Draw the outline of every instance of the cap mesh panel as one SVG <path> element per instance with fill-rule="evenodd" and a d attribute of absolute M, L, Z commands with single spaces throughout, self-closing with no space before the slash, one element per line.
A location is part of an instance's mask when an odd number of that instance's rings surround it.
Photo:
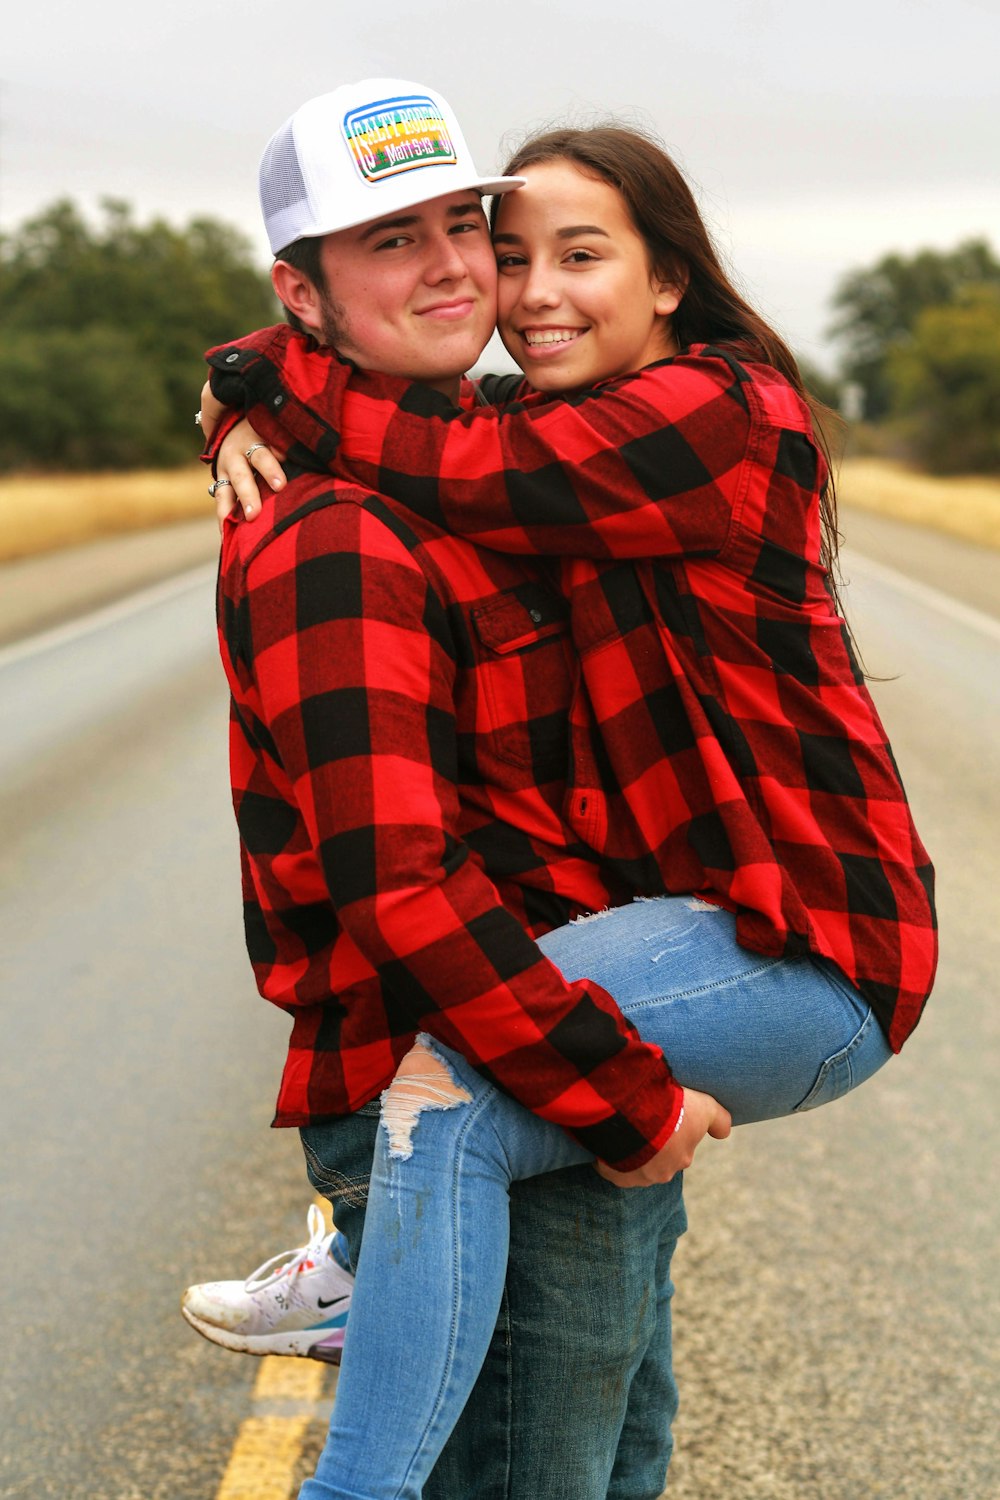
<path fill-rule="evenodd" d="M 265 151 L 260 167 L 260 199 L 265 220 L 268 224 L 277 215 L 299 204 L 307 204 L 308 196 L 297 154 L 292 125 L 289 121 L 272 138 Z"/>

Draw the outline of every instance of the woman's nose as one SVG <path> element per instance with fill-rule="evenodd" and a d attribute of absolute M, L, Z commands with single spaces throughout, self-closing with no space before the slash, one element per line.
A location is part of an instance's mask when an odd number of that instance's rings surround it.
<path fill-rule="evenodd" d="M 521 287 L 520 300 L 523 306 L 534 308 L 557 306 L 560 299 L 560 294 L 555 280 L 547 267 L 537 266 L 529 269 Z"/>

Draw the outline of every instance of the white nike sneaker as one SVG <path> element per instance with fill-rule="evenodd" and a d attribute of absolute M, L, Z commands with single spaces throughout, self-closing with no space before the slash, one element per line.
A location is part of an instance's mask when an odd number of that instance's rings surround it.
<path fill-rule="evenodd" d="M 355 1279 L 330 1254 L 335 1231 L 328 1233 L 319 1207 L 311 1205 L 308 1214 L 309 1242 L 302 1247 L 271 1257 L 244 1281 L 217 1281 L 188 1287 L 180 1308 L 187 1322 L 206 1338 L 229 1349 L 257 1355 L 304 1356 L 339 1365 Z"/>

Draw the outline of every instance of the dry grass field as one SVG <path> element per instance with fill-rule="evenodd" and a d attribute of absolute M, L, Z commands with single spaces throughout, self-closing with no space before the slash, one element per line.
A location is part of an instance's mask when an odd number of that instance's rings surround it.
<path fill-rule="evenodd" d="M 898 463 L 876 458 L 850 458 L 841 464 L 837 495 L 847 503 L 901 520 L 928 526 L 986 546 L 1000 549 L 1000 478 L 973 476 L 941 478 L 918 472 Z"/>
<path fill-rule="evenodd" d="M 211 516 L 213 510 L 205 489 L 209 477 L 203 467 L 195 463 L 176 470 L 99 475 L 35 476 L 0 479 L 0 563 L 66 547 L 98 537 Z M 985 545 L 1000 549 L 1000 479 L 972 477 L 940 479 L 913 471 L 885 459 L 853 458 L 842 463 L 838 493 L 845 502 L 901 519 L 928 525 Z"/>
<path fill-rule="evenodd" d="M 0 480 L 0 562 L 27 557 L 89 541 L 97 537 L 212 516 L 212 503 L 205 490 L 211 476 L 199 463 L 193 463 L 180 469 L 107 474 L 17 476 Z"/>

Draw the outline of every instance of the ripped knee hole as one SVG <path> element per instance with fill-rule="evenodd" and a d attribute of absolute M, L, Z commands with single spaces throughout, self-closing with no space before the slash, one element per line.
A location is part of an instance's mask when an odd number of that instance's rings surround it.
<path fill-rule="evenodd" d="M 396 1159 L 408 1159 L 413 1152 L 412 1136 L 421 1112 L 426 1109 L 445 1110 L 471 1101 L 472 1095 L 455 1080 L 448 1066 L 425 1038 L 419 1038 L 400 1063 L 392 1082 L 382 1095 L 381 1122 L 389 1137 L 389 1157 Z"/>

